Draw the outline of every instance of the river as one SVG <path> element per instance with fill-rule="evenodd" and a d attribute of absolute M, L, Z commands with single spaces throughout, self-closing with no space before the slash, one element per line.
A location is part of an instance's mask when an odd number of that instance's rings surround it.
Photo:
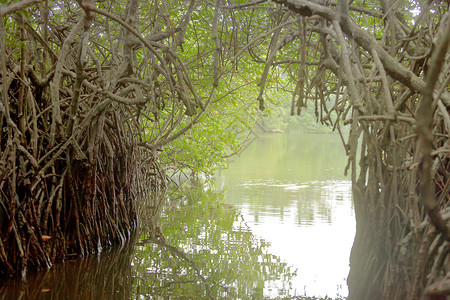
<path fill-rule="evenodd" d="M 220 184 L 226 188 L 226 202 L 238 208 L 253 233 L 271 244 L 269 251 L 298 269 L 297 276 L 291 279 L 292 289 L 295 293 L 305 294 L 309 296 L 347 296 L 348 292 L 345 279 L 349 270 L 349 256 L 355 232 L 355 220 L 351 195 L 351 182 L 344 175 L 344 170 L 347 160 L 339 136 L 326 134 L 275 134 L 262 136 L 256 140 L 236 159 L 229 164 L 229 168 L 222 175 Z M 270 296 L 277 296 L 272 292 L 267 291 Z"/>
<path fill-rule="evenodd" d="M 56 264 L 50 271 L 28 276 L 27 283 L 11 280 L 0 284 L 0 299 L 34 298 L 45 299 L 240 299 L 299 299 L 303 296 L 342 298 L 348 294 L 345 279 L 349 270 L 349 255 L 355 231 L 355 222 L 352 204 L 350 181 L 342 174 L 347 160 L 337 135 L 306 135 L 272 134 L 258 137 L 240 155 L 230 159 L 228 169 L 218 171 L 215 184 L 209 188 L 197 188 L 187 192 L 163 195 L 168 203 L 158 219 L 154 217 L 154 198 L 147 200 L 148 204 L 140 206 L 140 228 L 134 240 L 121 248 L 115 248 L 100 254 Z"/>

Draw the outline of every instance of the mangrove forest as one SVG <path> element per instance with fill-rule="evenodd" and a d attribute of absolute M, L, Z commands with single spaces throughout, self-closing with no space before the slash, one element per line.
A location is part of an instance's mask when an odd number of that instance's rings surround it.
<path fill-rule="evenodd" d="M 147 217 L 161 215 L 162 198 L 155 196 L 177 183 L 175 175 L 185 174 L 193 178 L 208 177 L 249 145 L 255 132 L 267 118 L 282 109 L 300 122 L 305 117 L 335 133 L 346 156 L 346 164 L 340 172 L 349 176 L 356 230 L 349 261 L 348 299 L 448 299 L 450 292 L 450 2 L 441 0 L 145 0 L 94 1 L 90 0 L 1 0 L 0 8 L 0 279 L 26 279 L 28 274 L 60 268 L 59 263 L 74 257 L 87 259 L 80 269 L 97 264 L 88 260 L 91 255 L 119 246 L 126 252 L 132 251 L 127 244 Z M 265 264 L 258 273 L 266 269 L 278 270 L 288 280 L 295 274 L 282 262 L 264 252 L 267 245 L 260 242 L 250 245 L 255 238 L 245 230 L 229 235 L 225 245 L 237 253 L 239 259 L 214 271 L 198 269 L 187 254 L 172 246 L 157 224 L 153 224 L 158 241 L 145 253 L 154 261 L 179 260 L 192 267 L 196 292 L 184 297 L 203 299 L 245 299 L 252 287 L 255 293 L 252 299 L 266 299 L 258 286 L 234 286 L 233 280 L 224 281 L 224 290 L 236 290 L 235 296 L 210 288 L 208 274 L 238 272 L 244 262 L 257 261 L 252 255 L 261 254 Z M 206 209 L 182 213 L 169 209 L 163 213 L 167 219 L 197 216 L 190 226 L 197 229 L 195 221 L 213 212 Z M 232 208 L 218 212 L 217 223 L 230 228 L 237 216 Z M 130 272 L 130 262 L 112 259 L 111 273 Z M 307 169 L 308 159 L 299 160 L 288 168 Z M 213 222 L 210 226 L 218 237 L 223 234 Z M 150 197 L 156 197 L 152 205 L 142 206 Z M 200 198 L 205 207 L 214 206 L 205 198 Z M 297 146 L 292 149 L 293 155 L 303 155 Z M 200 226 L 192 239 L 203 234 Z M 287 233 L 285 239 L 296 239 L 295 235 Z M 333 256 L 332 242 L 326 250 Z M 266 190 L 262 185 L 255 193 Z M 214 254 L 204 260 L 215 260 Z"/>

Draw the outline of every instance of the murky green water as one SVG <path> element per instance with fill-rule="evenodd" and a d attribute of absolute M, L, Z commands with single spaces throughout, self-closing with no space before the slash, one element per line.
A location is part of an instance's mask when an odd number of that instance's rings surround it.
<path fill-rule="evenodd" d="M 251 144 L 246 151 L 230 163 L 229 169 L 218 172 L 216 187 L 207 191 L 196 189 L 182 195 L 170 195 L 168 206 L 159 219 L 154 219 L 152 205 L 142 206 L 141 228 L 133 242 L 120 249 L 115 249 L 98 256 L 68 261 L 57 265 L 48 272 L 29 277 L 28 282 L 10 281 L 0 285 L 0 299 L 36 298 L 49 299 L 254 299 L 282 298 L 293 299 L 300 295 L 333 297 L 347 294 L 345 281 L 348 271 L 348 260 L 354 233 L 354 222 L 349 181 L 342 175 L 346 160 L 337 136 L 323 135 L 282 135 L 262 136 Z"/>

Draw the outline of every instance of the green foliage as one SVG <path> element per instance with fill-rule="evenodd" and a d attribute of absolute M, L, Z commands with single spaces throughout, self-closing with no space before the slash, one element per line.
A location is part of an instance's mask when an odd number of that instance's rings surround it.
<path fill-rule="evenodd" d="M 327 114 L 315 108 L 313 103 L 308 104 L 310 108 L 299 117 L 290 117 L 291 94 L 294 90 L 299 73 L 297 62 L 287 66 L 275 65 L 270 69 L 263 94 L 266 110 L 262 113 L 258 111 L 259 84 L 263 73 L 264 64 L 270 53 L 266 50 L 271 44 L 271 35 L 257 40 L 237 57 L 237 53 L 251 41 L 260 36 L 281 22 L 283 14 L 280 6 L 269 4 L 264 9 L 252 10 L 221 10 L 221 22 L 219 27 L 221 76 L 218 87 L 214 90 L 212 103 L 196 125 L 184 136 L 166 146 L 162 157 L 163 165 L 178 168 L 188 168 L 195 172 L 212 173 L 217 166 L 224 165 L 224 156 L 239 150 L 247 135 L 261 118 L 265 117 L 266 127 L 285 131 L 318 132 L 329 132 L 331 129 L 321 129 L 317 122 L 328 123 L 320 119 Z M 212 90 L 213 76 L 214 46 L 211 29 L 214 12 L 210 4 L 201 4 L 194 11 L 185 37 L 182 49 L 177 49 L 181 59 L 186 62 L 187 70 L 200 99 L 209 99 Z M 306 63 L 318 64 L 316 46 L 319 42 L 319 35 L 313 34 L 307 41 L 309 48 L 305 48 L 298 38 L 287 44 L 278 51 L 275 57 L 277 61 L 298 62 L 303 51 L 305 51 Z M 307 74 L 315 70 L 314 66 L 307 70 Z M 186 126 L 190 120 L 185 120 L 181 126 Z M 336 87 L 330 85 L 330 89 Z"/>
<path fill-rule="evenodd" d="M 0 3 L 2 6 L 6 6 L 16 2 L 18 2 L 18 0 L 0 0 Z"/>
<path fill-rule="evenodd" d="M 262 114 L 258 109 L 258 103 L 256 99 L 259 91 L 257 84 L 262 72 L 262 64 L 254 63 L 247 53 L 238 58 L 247 62 L 240 64 L 230 64 L 230 60 L 247 41 L 243 40 L 237 41 L 237 27 L 245 27 L 247 14 L 229 16 L 225 11 L 224 18 L 231 17 L 235 20 L 231 23 L 222 24 L 221 39 L 224 46 L 222 53 L 222 75 L 218 86 L 214 91 L 212 103 L 207 109 L 197 124 L 190 129 L 187 134 L 166 146 L 162 158 L 162 164 L 166 166 L 176 166 L 176 168 L 188 168 L 195 172 L 213 173 L 214 169 L 218 166 L 224 165 L 225 156 L 238 150 L 245 138 L 248 132 L 252 130 L 255 124 Z M 213 83 L 213 44 L 211 40 L 211 24 L 213 16 L 213 12 L 208 5 L 201 5 L 194 12 L 186 34 L 182 50 L 179 50 L 179 54 L 183 61 L 187 62 L 188 71 L 197 93 L 201 99 L 206 99 L 210 96 Z M 278 102 L 268 100 L 266 116 Z M 191 120 L 187 119 L 181 124 L 181 128 L 188 124 Z"/>

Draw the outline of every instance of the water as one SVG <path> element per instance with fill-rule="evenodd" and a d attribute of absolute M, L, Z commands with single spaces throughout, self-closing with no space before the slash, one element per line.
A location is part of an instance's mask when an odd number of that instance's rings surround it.
<path fill-rule="evenodd" d="M 347 296 L 345 279 L 348 273 L 348 260 L 355 229 L 349 181 L 342 175 L 346 160 L 338 137 L 329 135 L 280 135 L 263 136 L 253 142 L 241 155 L 230 162 L 229 169 L 219 171 L 215 189 L 197 189 L 178 195 L 170 195 L 167 207 L 160 218 L 155 218 L 152 205 L 141 205 L 141 227 L 134 240 L 121 249 L 113 249 L 102 254 L 68 261 L 57 265 L 49 271 L 29 276 L 27 283 L 12 280 L 0 284 L 0 299 L 34 298 L 47 299 L 73 298 L 90 299 L 269 299 L 275 298 L 295 299 L 299 296 Z"/>
<path fill-rule="evenodd" d="M 335 135 L 282 135 L 264 135 L 258 139 L 220 174 L 219 188 L 226 187 L 226 202 L 238 208 L 252 232 L 270 243 L 269 251 L 299 270 L 296 276 L 291 279 L 292 286 L 291 293 L 304 294 L 311 296 L 346 296 L 348 292 L 345 279 L 349 270 L 349 255 L 355 232 L 355 221 L 351 196 L 351 182 L 342 174 L 346 164 L 346 157 L 339 137 Z M 277 296 L 273 293 L 265 291 L 269 296 Z"/>

